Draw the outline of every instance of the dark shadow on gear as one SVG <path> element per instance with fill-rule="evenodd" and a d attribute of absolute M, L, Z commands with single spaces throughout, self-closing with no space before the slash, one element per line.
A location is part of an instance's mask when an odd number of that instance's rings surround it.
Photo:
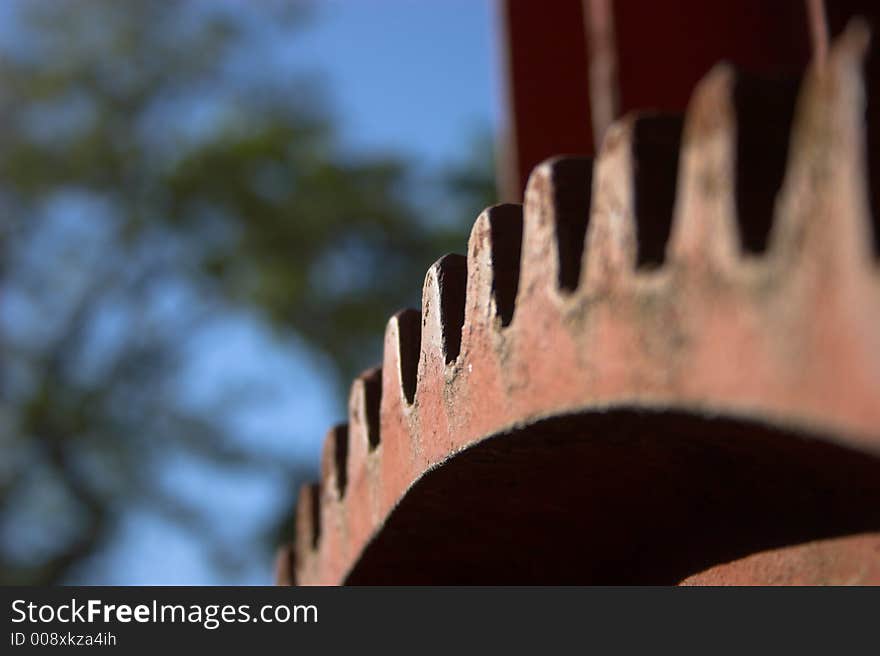
<path fill-rule="evenodd" d="M 544 420 L 518 431 L 493 436 L 447 460 L 415 483 L 358 560 L 346 579 L 347 584 L 672 584 L 709 567 L 767 549 L 819 539 L 880 529 L 880 458 L 839 446 L 819 436 L 785 431 L 754 422 L 674 412 L 650 412 L 620 409 Z"/>

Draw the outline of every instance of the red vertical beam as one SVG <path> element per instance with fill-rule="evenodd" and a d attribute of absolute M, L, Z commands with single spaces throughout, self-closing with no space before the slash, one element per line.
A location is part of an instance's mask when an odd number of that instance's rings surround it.
<path fill-rule="evenodd" d="M 502 147 L 504 151 L 499 159 L 499 194 L 504 201 L 521 202 L 528 175 L 534 166 L 552 155 L 592 153 L 593 147 L 583 0 L 554 0 L 550 2 L 538 2 L 534 0 L 500 0 L 499 9 L 502 37 L 503 72 L 506 89 L 506 138 Z"/>
<path fill-rule="evenodd" d="M 684 110 L 694 85 L 717 62 L 727 60 L 743 70 L 768 76 L 802 74 L 813 53 L 821 59 L 827 50 L 828 35 L 839 35 L 849 20 L 858 16 L 865 18 L 873 29 L 873 39 L 866 63 L 866 97 L 867 149 L 875 248 L 880 249 L 880 46 L 880 2 L 873 0 L 668 0 L 661 2 L 647 2 L 643 0 L 584 0 L 589 9 L 588 17 L 595 13 L 595 7 L 611 7 L 610 34 L 604 38 L 613 44 L 615 87 L 607 87 L 605 94 L 618 100 L 617 116 L 633 110 L 655 109 L 679 112 Z"/>
<path fill-rule="evenodd" d="M 802 73 L 809 60 L 811 47 L 810 21 L 805 0 L 665 0 L 661 2 L 646 2 L 642 0 L 616 0 L 612 3 L 617 57 L 617 73 L 621 114 L 637 109 L 654 109 L 679 112 L 683 110 L 696 83 L 719 61 L 728 61 L 742 69 L 768 76 Z M 590 3 L 606 4 L 610 0 L 585 0 Z"/>
<path fill-rule="evenodd" d="M 727 61 L 742 69 L 767 76 L 802 74 L 813 50 L 821 57 L 825 42 L 823 28 L 838 34 L 845 20 L 855 15 L 865 15 L 878 30 L 878 3 L 874 0 L 837 0 L 828 4 L 818 0 L 666 0 L 659 2 L 640 0 L 556 0 L 544 3 L 527 0 L 498 0 L 502 35 L 503 74 L 506 88 L 505 135 L 499 160 L 499 190 L 502 200 L 520 202 L 530 170 L 541 161 L 556 154 L 592 153 L 609 121 L 633 110 L 683 111 L 696 84 L 718 61 Z M 880 121 L 880 76 L 875 45 L 868 60 L 869 134 L 872 179 L 879 167 Z M 876 213 L 880 200 L 876 197 L 871 200 Z"/>

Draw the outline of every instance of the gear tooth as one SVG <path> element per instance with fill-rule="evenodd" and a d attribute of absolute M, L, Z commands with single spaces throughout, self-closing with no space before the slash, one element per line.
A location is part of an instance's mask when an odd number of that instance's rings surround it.
<path fill-rule="evenodd" d="M 539 288 L 570 293 L 576 289 L 579 281 L 586 231 L 589 218 L 592 177 L 592 159 L 584 157 L 560 157 L 545 161 L 534 169 L 528 181 L 525 197 L 523 239 L 518 297 L 532 294 Z"/>
<path fill-rule="evenodd" d="M 492 327 L 498 324 L 502 327 L 509 325 L 513 318 L 518 284 L 523 229 L 522 206 L 517 204 L 501 204 L 486 209 L 478 218 L 474 225 L 469 238 L 467 271 L 468 275 L 467 290 L 468 306 L 466 310 L 465 326 L 470 330 L 480 329 L 484 326 Z"/>
<path fill-rule="evenodd" d="M 421 313 L 417 310 L 409 308 L 397 312 L 389 321 L 386 327 L 384 342 L 383 370 L 387 372 L 397 372 L 397 391 L 408 406 L 415 402 L 419 358 L 421 346 Z M 390 386 L 396 382 L 390 375 L 384 384 Z M 383 398 L 394 391 L 389 388 L 384 391 Z"/>
<path fill-rule="evenodd" d="M 716 66 L 700 81 L 691 97 L 685 117 L 673 220 L 667 258 L 678 261 L 686 261 L 692 266 L 707 265 L 713 268 L 730 268 L 738 254 L 738 239 L 736 225 L 735 180 L 735 119 L 734 98 L 735 74 L 730 65 L 722 64 Z"/>
<path fill-rule="evenodd" d="M 772 250 L 788 262 L 807 257 L 819 271 L 818 262 L 827 262 L 832 269 L 854 265 L 861 268 L 872 259 L 872 222 L 869 205 L 865 124 L 865 94 L 862 67 L 869 36 L 868 28 L 861 20 L 854 20 L 832 45 L 827 57 L 813 62 L 802 84 L 795 111 L 787 169 L 777 205 L 774 232 L 771 239 Z"/>
<path fill-rule="evenodd" d="M 276 553 L 275 568 L 275 583 L 279 586 L 297 586 L 295 549 L 292 544 L 285 544 L 278 548 Z"/>
<path fill-rule="evenodd" d="M 772 230 L 774 209 L 784 176 L 798 86 L 798 79 L 772 80 L 737 74 L 735 81 L 733 97 L 736 123 L 734 132 L 735 144 L 735 165 L 734 174 L 737 232 L 739 251 L 744 254 L 761 255 L 767 250 L 769 236 Z"/>
<path fill-rule="evenodd" d="M 681 117 L 668 115 L 648 115 L 636 119 L 633 131 L 633 167 L 636 234 L 636 267 L 642 268 L 659 266 L 663 263 L 671 229 L 677 182 L 677 171 L 683 125 Z"/>
<path fill-rule="evenodd" d="M 375 367 L 364 372 L 353 381 L 349 398 L 348 442 L 349 446 L 349 480 L 353 479 L 358 468 L 362 467 L 367 455 L 378 447 L 381 441 L 381 424 L 380 420 L 382 393 L 382 367 Z"/>
<path fill-rule="evenodd" d="M 427 272 L 423 289 L 422 314 L 422 360 L 426 362 L 431 353 L 440 354 L 446 365 L 453 363 L 457 358 L 460 351 L 466 299 L 467 258 L 458 254 L 448 254 L 433 264 Z"/>
<path fill-rule="evenodd" d="M 701 81 L 693 95 L 686 114 L 671 250 L 680 258 L 705 260 L 723 268 L 733 266 L 745 254 L 763 254 L 773 227 L 774 208 L 784 173 L 796 95 L 796 81 L 766 80 L 736 72 L 727 65 L 718 65 Z"/>
<path fill-rule="evenodd" d="M 593 198 L 584 271 L 585 283 L 592 288 L 605 286 L 609 279 L 639 268 L 651 268 L 662 264 L 671 226 L 676 184 L 676 173 L 681 133 L 681 119 L 674 116 L 632 114 L 609 126 L 594 168 Z"/>
<path fill-rule="evenodd" d="M 322 454 L 322 484 L 325 489 L 333 491 L 337 499 L 341 500 L 345 494 L 348 477 L 348 459 L 349 447 L 348 424 L 338 424 L 329 430 L 325 438 Z"/>
<path fill-rule="evenodd" d="M 297 539 L 295 545 L 297 563 L 305 563 L 309 555 L 317 549 L 320 543 L 321 535 L 321 488 L 319 483 L 308 483 L 301 486 L 297 497 L 296 522 Z"/>

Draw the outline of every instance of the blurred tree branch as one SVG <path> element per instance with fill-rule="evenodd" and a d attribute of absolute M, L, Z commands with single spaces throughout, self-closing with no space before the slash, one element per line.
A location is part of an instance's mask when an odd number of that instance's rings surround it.
<path fill-rule="evenodd" d="M 256 467 L 300 478 L 304 465 L 272 459 L 242 445 L 214 415 L 185 407 L 175 395 L 190 339 L 207 320 L 234 306 L 257 312 L 283 336 L 296 334 L 332 361 L 339 384 L 377 358 L 384 321 L 399 306 L 416 304 L 425 268 L 442 253 L 460 246 L 474 213 L 492 200 L 491 165 L 478 156 L 447 177 L 451 203 L 447 217 L 427 222 L 407 189 L 412 185 L 407 162 L 391 158 L 350 158 L 338 143 L 313 78 L 255 71 L 243 77 L 233 64 L 270 30 L 294 35 L 310 14 L 306 5 L 95 1 L 15 3 L 15 27 L 0 46 L 0 271 L 0 450 L 0 583 L 58 583 L 111 541 L 125 507 L 138 503 L 191 528 L 210 545 L 218 561 L 235 561 L 193 507 L 157 486 L 155 470 L 163 455 L 179 449 L 226 467 Z M 185 299 L 169 310 L 162 304 L 180 288 Z M 279 518 L 278 531 L 289 525 L 289 518 Z"/>

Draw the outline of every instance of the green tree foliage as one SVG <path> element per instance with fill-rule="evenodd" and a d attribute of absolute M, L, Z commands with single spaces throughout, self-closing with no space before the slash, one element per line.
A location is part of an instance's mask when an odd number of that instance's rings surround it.
<path fill-rule="evenodd" d="M 212 539 L 210 527 L 174 493 L 157 484 L 157 455 L 180 452 L 232 467 L 282 468 L 293 482 L 311 463 L 280 462 L 243 448 L 220 422 L 179 402 L 180 368 L 191 336 L 206 322 L 241 307 L 256 312 L 281 335 L 295 334 L 327 358 L 339 383 L 380 358 L 379 341 L 387 317 L 398 307 L 417 303 L 425 268 L 444 251 L 461 250 L 475 212 L 492 200 L 491 169 L 478 158 L 447 175 L 446 203 L 429 222 L 409 165 L 398 158 L 351 158 L 337 141 L 316 78 L 277 69 L 246 56 L 267 33 L 294 38 L 309 13 L 299 5 L 101 1 L 9 5 L 0 58 L 0 345 L 0 566 L 3 582 L 51 583 L 67 580 L 78 565 L 105 546 L 126 509 L 141 504 L 194 529 L 221 563 L 235 558 Z"/>

